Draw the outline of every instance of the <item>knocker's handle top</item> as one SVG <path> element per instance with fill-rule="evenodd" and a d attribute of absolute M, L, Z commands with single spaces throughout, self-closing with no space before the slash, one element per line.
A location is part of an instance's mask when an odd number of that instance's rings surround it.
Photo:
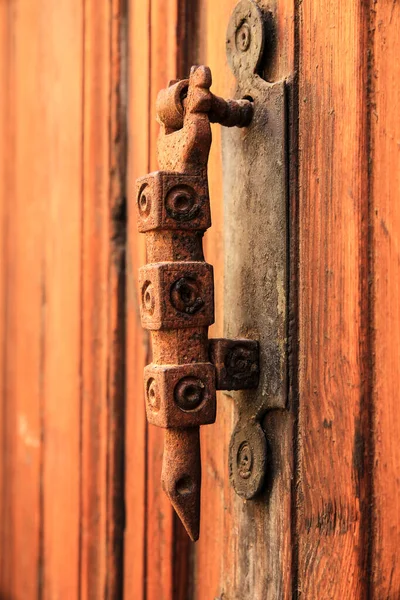
<path fill-rule="evenodd" d="M 199 173 L 202 169 L 206 168 L 211 141 L 211 132 L 210 123 L 217 123 L 229 127 L 244 127 L 250 124 L 253 112 L 253 105 L 251 99 L 231 100 L 226 100 L 215 95 L 210 90 L 212 79 L 210 68 L 205 66 L 192 66 L 189 79 L 170 82 L 168 87 L 159 92 L 156 104 L 157 119 L 161 126 L 158 142 L 158 156 L 160 168 L 167 170 L 177 170 L 183 172 Z"/>
<path fill-rule="evenodd" d="M 211 87 L 212 77 L 209 67 L 203 66 L 193 66 L 191 70 L 191 79 L 171 80 L 167 88 L 160 91 L 158 95 L 156 105 L 157 119 L 165 128 L 166 134 L 181 129 L 183 125 L 185 112 L 207 112 L 211 123 L 218 123 L 224 126 L 231 127 L 235 126 L 244 127 L 250 124 L 253 112 L 253 105 L 251 100 L 246 98 L 241 100 L 226 100 L 209 92 L 204 97 L 205 101 L 196 106 L 190 106 L 188 97 L 189 86 L 198 85 L 202 88 L 207 90 Z"/>

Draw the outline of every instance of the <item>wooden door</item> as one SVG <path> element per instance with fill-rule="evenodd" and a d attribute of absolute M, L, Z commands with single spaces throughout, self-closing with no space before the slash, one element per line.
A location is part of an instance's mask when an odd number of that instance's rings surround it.
<path fill-rule="evenodd" d="M 260 0 L 259 5 L 273 15 L 275 33 L 261 68 L 265 80 L 287 82 L 287 192 L 289 243 L 288 336 L 289 388 L 286 408 L 268 412 L 263 423 L 272 456 L 266 488 L 259 498 L 244 503 L 231 488 L 228 475 L 228 444 L 235 421 L 235 406 L 220 392 L 216 425 L 202 428 L 202 522 L 199 541 L 192 545 L 160 487 L 163 430 L 146 425 L 141 372 L 152 356 L 148 335 L 140 326 L 136 270 L 146 262 L 143 236 L 137 235 L 133 203 L 135 178 L 156 169 L 155 95 L 171 79 L 186 76 L 192 63 L 211 66 L 214 92 L 229 98 L 235 85 L 225 57 L 225 31 L 236 0 L 84 0 L 6 0 L 0 3 L 0 182 L 1 271 L 0 284 L 0 380 L 2 392 L 0 418 L 0 597 L 6 600 L 101 598 L 136 600 L 279 600 L 283 598 L 397 600 L 400 596 L 400 479 L 400 423 L 396 394 L 400 381 L 400 291 L 399 287 L 400 189 L 400 65 L 400 7 L 387 0 L 340 3 L 329 0 Z M 222 336 L 224 315 L 224 232 L 221 127 L 214 125 L 209 177 L 213 226 L 205 236 L 206 259 L 215 269 L 216 323 L 209 335 Z"/>
<path fill-rule="evenodd" d="M 0 76 L 2 93 L 0 102 L 1 236 L 0 322 L 1 392 L 0 597 L 6 599 L 121 598 L 122 571 L 123 501 L 124 322 L 125 288 L 125 139 L 122 56 L 126 10 L 122 2 L 108 2 L 6 0 L 0 3 Z"/>
<path fill-rule="evenodd" d="M 399 427 L 395 390 L 399 383 L 400 361 L 396 346 L 399 335 L 399 265 L 396 245 L 400 234 L 398 213 L 400 120 L 398 114 L 400 94 L 394 57 L 399 47 L 399 11 L 395 2 L 362 2 L 352 5 L 329 2 L 276 0 L 259 4 L 273 13 L 277 33 L 262 67 L 267 81 L 286 79 L 288 88 L 288 190 L 290 251 L 289 262 L 289 334 L 290 386 L 286 410 L 271 411 L 263 422 L 273 457 L 268 492 L 257 501 L 243 502 L 229 486 L 227 464 L 229 438 L 234 424 L 234 407 L 220 393 L 216 425 L 202 429 L 203 488 L 201 538 L 194 547 L 189 543 L 159 486 L 163 433 L 151 427 L 138 430 L 137 394 L 141 394 L 138 343 L 143 364 L 150 359 L 147 338 L 140 332 L 134 300 L 128 298 L 128 356 L 133 356 L 128 372 L 126 447 L 127 523 L 125 553 L 125 591 L 128 598 L 276 599 L 285 598 L 400 598 L 400 565 L 396 552 L 400 539 L 399 480 L 395 471 L 399 463 Z M 225 31 L 235 0 L 201 1 L 141 4 L 131 21 L 133 40 L 141 39 L 141 55 L 133 47 L 130 96 L 144 103 L 140 110 L 135 102 L 129 118 L 132 134 L 130 147 L 132 178 L 156 168 L 154 106 L 157 91 L 170 78 L 185 76 L 192 62 L 211 66 L 214 92 L 227 98 L 233 91 L 233 79 L 225 58 Z M 215 268 L 217 318 L 212 335 L 223 334 L 223 181 L 220 126 L 214 126 L 209 175 L 213 226 L 206 236 L 206 258 Z M 128 253 L 136 268 L 144 261 L 143 242 L 135 233 L 134 215 L 130 212 Z M 144 529 L 146 543 L 136 535 L 138 522 Z M 138 464 L 138 453 L 146 442 L 148 451 Z M 149 148 L 149 155 L 135 153 L 135 148 Z M 143 122 L 147 104 L 149 122 Z M 140 467 L 141 485 L 136 487 Z"/>

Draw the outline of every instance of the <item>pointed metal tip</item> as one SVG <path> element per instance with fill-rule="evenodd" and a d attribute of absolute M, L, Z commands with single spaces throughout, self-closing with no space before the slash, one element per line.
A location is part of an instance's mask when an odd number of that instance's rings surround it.
<path fill-rule="evenodd" d="M 194 542 L 199 539 L 200 515 L 200 488 L 186 477 L 185 480 L 178 480 L 175 484 L 175 489 L 178 487 L 181 491 L 171 493 L 164 488 L 165 491 L 191 540 Z"/>
<path fill-rule="evenodd" d="M 166 430 L 162 474 L 162 482 L 163 488 L 192 541 L 197 541 L 199 537 L 200 519 L 201 466 L 200 461 L 200 451 L 199 428 L 193 428 L 180 430 L 174 429 Z"/>

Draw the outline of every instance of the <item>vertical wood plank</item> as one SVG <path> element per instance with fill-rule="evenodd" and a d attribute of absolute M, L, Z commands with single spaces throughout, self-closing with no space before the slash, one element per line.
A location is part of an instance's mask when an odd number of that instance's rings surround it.
<path fill-rule="evenodd" d="M 0 95 L 0 125 L 3 135 L 0 143 L 0 252 L 0 340 L 5 340 L 6 324 L 6 274 L 5 265 L 7 264 L 6 243 L 6 192 L 8 188 L 6 175 L 7 169 L 7 149 L 8 135 L 6 115 L 9 103 L 8 93 Z M 0 531 L 0 588 L 4 586 L 4 554 L 3 550 L 5 533 L 5 499 L 6 471 L 5 467 L 6 427 L 6 405 L 4 401 L 5 395 L 5 343 L 0 343 L 0 393 L 2 399 L 0 403 L 0 447 L 1 451 L 0 460 L 0 516 L 3 526 Z M 0 84 L 4 90 L 10 90 L 11 86 L 9 68 L 11 57 L 8 48 L 8 33 L 10 29 L 7 25 L 8 6 L 4 2 L 0 6 Z"/>
<path fill-rule="evenodd" d="M 2 180 L 2 205 L 4 209 L 4 259 L 2 263 L 3 297 L 2 373 L 3 433 L 2 456 L 3 465 L 2 496 L 2 535 L 0 589 L 3 594 L 18 598 L 36 595 L 40 547 L 39 529 L 40 511 L 39 487 L 41 464 L 41 434 L 40 411 L 42 392 L 40 376 L 42 367 L 42 303 L 41 240 L 43 233 L 41 217 L 42 208 L 41 183 L 35 173 L 41 169 L 40 154 L 36 154 L 36 146 L 41 144 L 41 130 L 38 116 L 41 112 L 41 98 L 36 93 L 38 82 L 35 73 L 39 67 L 41 51 L 36 20 L 38 13 L 37 7 L 26 5 L 22 14 L 15 5 L 2 6 L 4 33 L 4 64 L 2 87 L 5 91 L 2 116 L 5 135 L 2 139 L 5 176 Z M 29 498 L 29 502 L 24 502 L 22 498 Z"/>
<path fill-rule="evenodd" d="M 80 576 L 81 594 L 83 598 L 99 597 L 116 598 L 121 596 L 123 515 L 122 466 L 123 444 L 124 360 L 125 217 L 124 162 L 125 147 L 123 113 L 122 60 L 122 44 L 124 9 L 120 0 L 111 2 L 85 2 L 84 63 L 83 98 L 84 102 L 83 156 L 83 183 L 82 342 L 82 436 L 81 543 Z"/>
<path fill-rule="evenodd" d="M 83 269 L 85 273 L 82 282 L 82 311 L 91 314 L 91 319 L 82 319 L 82 460 L 82 481 L 86 483 L 81 488 L 81 517 L 82 555 L 80 591 L 83 597 L 104 596 L 106 573 L 106 530 L 107 508 L 104 500 L 107 484 L 106 478 L 107 422 L 108 417 L 107 386 L 108 375 L 107 370 L 109 348 L 108 329 L 108 248 L 110 233 L 108 216 L 109 170 L 109 128 L 97 126 L 104 114 L 108 113 L 111 77 L 109 60 L 110 28 L 110 8 L 105 3 L 97 2 L 96 8 L 91 1 L 84 4 L 85 33 L 84 38 L 84 88 L 83 101 L 84 117 L 83 140 L 83 161 L 88 167 L 83 174 Z M 90 400 L 97 397 L 103 401 L 94 403 Z"/>
<path fill-rule="evenodd" d="M 123 596 L 123 575 L 125 512 L 124 493 L 125 489 L 124 470 L 126 392 L 126 289 L 127 193 L 127 83 L 128 39 L 127 35 L 128 17 L 128 0 L 114 0 L 111 6 L 110 49 L 111 72 L 110 85 L 110 166 L 109 216 L 111 225 L 111 241 L 109 261 L 109 350 L 110 354 L 108 387 L 109 405 L 108 437 L 107 494 L 107 598 L 119 598 Z"/>
<path fill-rule="evenodd" d="M 147 571 L 147 528 L 147 429 L 143 388 L 143 368 L 149 361 L 149 339 L 140 322 L 137 276 L 139 266 L 145 263 L 145 253 L 144 238 L 137 233 L 135 202 L 135 179 L 150 171 L 149 159 L 150 55 L 150 0 L 140 2 L 134 1 L 129 3 L 128 20 L 128 79 L 129 85 L 128 94 L 129 100 L 127 112 L 128 146 L 127 192 L 128 202 L 127 259 L 127 269 L 126 292 L 127 298 L 126 317 L 127 339 L 126 362 L 127 366 L 126 397 L 125 489 L 126 521 L 124 541 L 124 600 L 145 600 Z"/>
<path fill-rule="evenodd" d="M 368 392 L 365 385 L 367 362 L 365 344 L 368 314 L 367 250 L 365 244 L 368 221 L 368 181 L 366 115 L 368 13 L 363 3 L 342 5 L 329 0 L 300 3 L 299 141 L 300 155 L 299 187 L 300 241 L 300 305 L 299 458 L 297 487 L 298 593 L 305 598 L 365 598 L 367 577 L 365 561 L 368 529 L 366 522 L 367 467 L 363 462 L 367 433 L 364 415 L 368 410 Z"/>
<path fill-rule="evenodd" d="M 0 76 L 3 91 L 0 102 L 0 117 L 5 135 L 0 142 L 0 215 L 2 231 L 0 293 L 1 329 L 1 468 L 0 595 L 17 599 L 33 598 L 120 597 L 123 516 L 122 471 L 124 358 L 123 354 L 125 209 L 124 170 L 124 127 L 121 94 L 121 45 L 122 1 L 94 3 L 78 1 L 53 3 L 43 0 L 35 3 L 20 0 L 0 6 L 1 47 Z"/>
<path fill-rule="evenodd" d="M 231 400 L 222 393 L 217 392 L 217 419 L 214 425 L 201 428 L 202 458 L 203 475 L 202 480 L 201 515 L 200 539 L 196 546 L 195 563 L 195 587 L 198 599 L 219 598 L 231 594 L 232 598 L 236 598 L 234 583 L 238 559 L 237 546 L 237 524 L 235 524 L 233 491 L 229 484 L 228 467 L 228 452 L 230 435 L 234 426 L 233 413 Z M 209 331 L 209 337 L 218 337 L 223 335 L 223 251 L 223 204 L 221 138 L 220 125 L 212 125 L 213 136 L 208 167 L 208 172 L 212 222 L 212 227 L 206 232 L 204 245 L 206 261 L 214 266 L 215 324 Z M 232 93 L 234 79 L 227 63 L 225 52 L 225 31 L 236 0 L 228 0 L 217 4 L 206 1 L 200 1 L 199 12 L 200 19 L 199 46 L 199 63 L 208 65 L 211 69 L 213 79 L 212 92 L 226 98 Z"/>
<path fill-rule="evenodd" d="M 15 72 L 15 53 L 13 41 L 14 25 L 14 13 L 9 4 L 2 3 L 0 7 L 1 27 L 1 84 L 4 91 L 0 100 L 2 110 L 0 115 L 3 135 L 0 141 L 1 163 L 1 177 L 0 181 L 1 191 L 1 245 L 2 249 L 1 276 L 1 334 L 4 341 L 1 345 L 1 392 L 2 396 L 1 407 L 1 455 L 0 459 L 1 479 L 0 503 L 2 527 L 0 533 L 0 585 L 4 592 L 9 594 L 12 590 L 12 563 L 14 547 L 12 541 L 11 502 L 13 485 L 11 465 L 11 434 L 13 430 L 10 412 L 11 406 L 4 401 L 9 392 L 9 367 L 7 357 L 7 342 L 10 322 L 9 315 L 9 299 L 11 295 L 11 283 L 8 276 L 8 260 L 9 230 L 8 222 L 9 216 L 9 208 L 7 200 L 9 194 L 14 194 L 14 179 L 13 174 L 15 158 L 15 148 L 13 131 L 14 117 L 13 104 L 10 100 L 11 96 L 15 94 L 15 84 L 13 76 Z M 33 550 L 33 554 L 37 559 L 37 551 Z M 10 162 L 7 157 L 13 157 Z"/>
<path fill-rule="evenodd" d="M 400 47 L 400 6 L 395 2 L 373 2 L 374 14 L 373 24 L 374 38 L 373 42 L 371 122 L 372 148 L 371 163 L 372 189 L 373 261 L 374 388 L 373 393 L 373 446 L 374 450 L 373 473 L 373 498 L 372 585 L 371 596 L 377 600 L 383 598 L 396 598 L 400 596 L 400 570 L 399 557 L 400 535 L 400 480 L 398 475 L 400 467 L 400 418 L 398 408 L 398 393 L 400 381 L 400 248 L 400 207 L 399 203 L 400 181 L 400 68 L 398 58 Z"/>
<path fill-rule="evenodd" d="M 82 143 L 83 23 L 82 2 L 63 0 L 56 4 L 43 0 L 40 13 L 41 37 L 46 42 L 46 50 L 43 54 L 41 88 L 46 104 L 41 125 L 44 144 L 42 158 L 46 240 L 44 262 L 44 311 L 45 315 L 43 376 L 44 386 L 43 424 L 44 430 L 43 485 L 43 598 L 77 597 L 79 592 L 80 526 L 80 488 L 82 483 L 80 470 L 81 418 L 81 337 L 82 317 L 81 308 L 82 202 Z"/>

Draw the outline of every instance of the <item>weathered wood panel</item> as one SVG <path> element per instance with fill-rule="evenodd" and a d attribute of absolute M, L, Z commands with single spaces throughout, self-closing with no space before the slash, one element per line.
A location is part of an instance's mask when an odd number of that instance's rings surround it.
<path fill-rule="evenodd" d="M 7 155 L 8 180 L 2 197 L 7 215 L 7 251 L 3 265 L 7 290 L 4 318 L 6 323 L 3 378 L 5 407 L 3 453 L 7 472 L 2 490 L 4 504 L 3 521 L 9 524 L 3 529 L 2 568 L 4 593 L 17 597 L 34 597 L 40 584 L 45 595 L 53 592 L 58 578 L 57 589 L 76 591 L 78 576 L 78 561 L 70 561 L 67 568 L 60 564 L 59 538 L 63 538 L 65 551 L 70 556 L 78 553 L 79 471 L 79 353 L 80 219 L 81 157 L 80 142 L 81 116 L 81 38 L 69 39 L 70 28 L 80 31 L 81 15 L 79 7 L 60 4 L 57 9 L 44 2 L 34 5 L 22 2 L 8 6 L 6 18 L 8 48 L 5 55 L 14 76 L 3 87 L 10 85 L 6 112 L 8 137 L 13 156 Z M 62 97 L 67 91 L 70 128 L 61 129 Z M 63 33 L 56 38 L 54 29 L 58 17 L 63 23 Z M 69 527 L 60 516 L 65 514 L 70 516 Z M 53 487 L 49 504 L 50 481 Z M 68 41 L 69 53 L 64 52 Z M 68 452 L 57 451 L 68 447 Z"/>
<path fill-rule="evenodd" d="M 39 37 L 42 41 L 41 69 L 39 79 L 43 102 L 41 114 L 36 116 L 40 122 L 40 135 L 42 142 L 40 149 L 41 164 L 34 176 L 40 182 L 38 192 L 43 201 L 41 218 L 44 228 L 44 243 L 41 257 L 42 313 L 43 319 L 40 334 L 42 341 L 42 356 L 41 375 L 43 379 L 42 416 L 43 458 L 42 485 L 42 593 L 44 598 L 75 596 L 79 594 L 80 488 L 81 333 L 81 247 L 82 153 L 82 51 L 82 6 L 79 0 L 61 2 L 56 5 L 47 1 L 41 3 L 38 18 L 40 24 Z M 66 555 L 72 558 L 66 562 Z M 32 152 L 38 151 L 33 145 Z"/>
<path fill-rule="evenodd" d="M 117 2 L 91 3 L 43 0 L 33 3 L 23 0 L 0 4 L 2 90 L 1 119 L 5 134 L 0 143 L 1 181 L 2 252 L 1 273 L 2 406 L 1 411 L 1 472 L 0 596 L 18 599 L 33 598 L 118 597 L 121 526 L 119 515 L 122 504 L 121 437 L 122 424 L 118 410 L 122 400 L 120 379 L 123 343 L 121 313 L 125 287 L 116 285 L 123 272 L 120 239 L 115 233 L 115 207 L 121 200 L 114 181 L 120 177 L 115 164 L 121 141 L 116 134 L 116 116 L 119 41 L 115 42 L 115 30 L 121 18 Z"/>
<path fill-rule="evenodd" d="M 11 154 L 12 148 L 9 143 L 9 132 L 7 128 L 8 121 L 6 114 L 9 103 L 9 94 L 12 89 L 12 84 L 9 69 L 12 63 L 10 50 L 8 49 L 9 41 L 7 22 L 8 12 L 8 6 L 2 2 L 0 9 L 0 80 L 6 91 L 0 96 L 0 126 L 3 133 L 2 143 L 0 143 L 0 259 L 1 268 L 0 281 L 0 339 L 4 341 L 6 334 L 6 303 L 7 275 L 4 267 L 7 258 L 6 237 L 6 205 L 4 200 L 6 196 L 5 191 L 9 189 L 10 177 L 6 175 L 8 170 L 7 155 Z M 2 399 L 0 409 L 0 445 L 3 450 L 3 455 L 0 459 L 0 513 L 3 524 L 6 513 L 6 507 L 5 483 L 9 477 L 6 468 L 5 448 L 6 440 L 6 405 L 4 401 L 6 384 L 5 373 L 5 360 L 6 352 L 5 343 L 0 343 L 0 387 Z M 4 567 L 4 547 L 5 527 L 4 524 L 0 534 L 0 549 L 1 554 L 0 567 L 0 585 L 5 586 Z"/>
<path fill-rule="evenodd" d="M 83 597 L 120 597 L 122 592 L 123 482 L 124 379 L 125 295 L 125 245 L 126 213 L 125 184 L 125 78 L 124 63 L 125 7 L 123 1 L 101 2 L 85 2 L 85 14 L 83 101 L 84 119 L 83 135 L 82 260 L 82 366 L 81 449 L 82 471 L 81 512 L 81 593 Z"/>
<path fill-rule="evenodd" d="M 374 337 L 373 356 L 374 361 L 373 418 L 373 500 L 372 523 L 373 534 L 372 545 L 372 598 L 400 598 L 400 562 L 399 558 L 400 536 L 400 416 L 398 408 L 398 399 L 400 379 L 400 146 L 400 67 L 398 58 L 400 50 L 400 6 L 394 2 L 379 2 L 374 5 L 374 16 L 371 26 L 373 34 L 373 55 L 371 59 L 371 76 L 372 96 L 370 122 L 371 126 L 371 167 L 373 266 L 373 333 Z"/>
<path fill-rule="evenodd" d="M 127 216 L 126 295 L 126 330 L 127 334 L 126 361 L 127 366 L 125 428 L 125 502 L 126 508 L 124 546 L 124 597 L 128 600 L 145 599 L 147 574 L 147 429 L 143 390 L 143 368 L 149 360 L 149 340 L 140 323 L 137 277 L 138 267 L 145 262 L 144 239 L 137 234 L 136 214 L 131 205 L 135 200 L 135 178 L 149 171 L 149 96 L 150 58 L 149 1 L 131 2 L 128 14 L 128 28 L 129 36 L 126 44 L 129 49 L 128 66 L 128 95 L 131 100 L 127 108 L 128 147 L 127 168 Z"/>
<path fill-rule="evenodd" d="M 367 63 L 368 9 L 363 3 L 344 4 L 318 0 L 299 4 L 299 197 L 300 243 L 299 267 L 300 287 L 299 337 L 300 349 L 299 416 L 299 454 L 297 492 L 298 591 L 305 598 L 366 598 L 366 567 L 368 522 L 366 495 L 368 485 L 364 457 L 365 416 L 368 412 L 367 365 L 368 294 L 366 237 L 368 226 L 367 104 Z"/>
<path fill-rule="evenodd" d="M 1 454 L 2 470 L 1 493 L 1 554 L 0 590 L 5 597 L 34 597 L 37 586 L 37 577 L 40 558 L 40 529 L 41 509 L 39 484 L 42 468 L 40 407 L 42 403 L 43 389 L 41 377 L 43 366 L 43 276 L 42 267 L 43 249 L 42 238 L 44 229 L 41 217 L 43 204 L 41 179 L 36 173 L 44 174 L 40 154 L 45 151 L 45 141 L 41 142 L 41 100 L 36 93 L 38 81 L 36 74 L 41 62 L 41 51 L 37 19 L 38 8 L 30 5 L 23 15 L 17 13 L 15 5 L 2 3 L 1 9 L 2 27 L 2 88 L 4 92 L 1 109 L 2 133 L 0 143 L 3 175 L 1 179 L 2 231 L 2 333 L 1 337 L 2 353 L 1 385 L 2 393 Z M 16 30 L 21 32 L 21 38 L 16 38 Z M 29 58 L 31 70 L 25 69 Z"/>
<path fill-rule="evenodd" d="M 136 281 L 138 265 L 145 263 L 144 239 L 136 233 L 135 210 L 129 210 L 129 250 L 125 283 L 125 130 L 129 131 L 128 199 L 134 203 L 134 178 L 155 169 L 155 97 L 170 78 L 186 75 L 192 61 L 211 65 L 216 93 L 229 96 L 234 82 L 225 60 L 225 28 L 236 0 L 187 2 L 183 0 L 133 2 L 18 0 L 0 3 L 0 125 L 3 134 L 0 141 L 0 388 L 3 394 L 0 415 L 0 596 L 13 599 L 119 597 L 131 599 L 290 598 L 292 585 L 303 598 L 396 598 L 400 595 L 399 542 L 399 421 L 396 400 L 400 371 L 399 231 L 399 168 L 400 106 L 398 61 L 400 16 L 397 4 L 385 2 L 340 5 L 329 0 L 298 3 L 296 19 L 292 0 L 262 2 L 277 17 L 276 44 L 270 46 L 264 71 L 266 79 L 291 78 L 298 67 L 300 164 L 296 171 L 297 100 L 295 79 L 289 95 L 291 149 L 289 179 L 292 251 L 291 280 L 292 316 L 296 317 L 296 287 L 299 282 L 299 395 L 296 399 L 296 349 L 293 345 L 293 391 L 288 410 L 269 415 L 264 425 L 279 456 L 275 454 L 274 494 L 257 512 L 254 528 L 237 536 L 246 506 L 236 497 L 228 482 L 227 451 L 234 420 L 232 401 L 220 394 L 217 423 L 202 430 L 203 482 L 201 538 L 193 551 L 160 486 L 163 432 L 145 424 L 141 368 L 152 359 L 147 337 L 139 323 Z M 220 126 L 215 126 L 209 173 L 213 226 L 206 236 L 206 259 L 215 266 L 217 322 L 211 335 L 223 334 L 223 231 Z M 125 492 L 126 523 L 124 569 L 122 565 L 125 324 L 127 333 Z M 298 410 L 296 498 L 291 499 L 292 409 Z M 130 90 L 123 87 L 129 67 Z M 128 122 L 123 119 L 129 91 Z M 193 582 L 187 582 L 190 560 Z"/>

